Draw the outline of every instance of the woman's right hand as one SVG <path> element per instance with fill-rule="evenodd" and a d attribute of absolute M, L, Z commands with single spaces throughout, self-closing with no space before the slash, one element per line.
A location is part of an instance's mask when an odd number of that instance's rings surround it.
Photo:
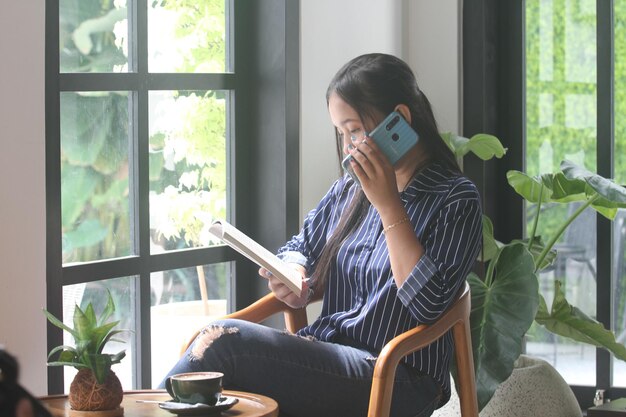
<path fill-rule="evenodd" d="M 398 205 L 402 206 L 397 189 L 397 184 L 396 175 L 393 167 L 374 141 L 371 138 L 367 137 L 361 141 L 355 143 L 350 149 L 350 153 L 353 158 L 351 162 L 353 170 L 361 182 L 361 186 L 367 198 L 370 202 L 379 212 L 387 210 L 390 207 L 397 208 Z"/>
<path fill-rule="evenodd" d="M 268 288 L 273 292 L 276 297 L 290 307 L 297 309 L 305 307 L 307 303 L 307 299 L 308 289 L 307 280 L 305 280 L 306 271 L 303 266 L 296 264 L 289 264 L 299 272 L 303 280 L 302 291 L 300 296 L 298 296 L 285 285 L 269 271 L 266 269 L 261 267 L 259 270 L 259 275 L 268 280 Z"/>

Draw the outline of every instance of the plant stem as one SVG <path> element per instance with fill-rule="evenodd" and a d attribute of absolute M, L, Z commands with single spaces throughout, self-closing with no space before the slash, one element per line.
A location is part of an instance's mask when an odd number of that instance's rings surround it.
<path fill-rule="evenodd" d="M 498 251 L 496 257 L 495 257 L 489 262 L 485 276 L 484 282 L 486 287 L 491 287 L 493 280 L 494 272 L 500 253 L 500 251 Z"/>
<path fill-rule="evenodd" d="M 536 265 L 535 272 L 538 272 L 538 267 L 542 264 L 544 259 L 560 237 L 571 223 L 588 207 L 594 203 L 599 197 L 599 194 L 596 194 L 579 207 L 563 224 L 557 231 L 550 241 L 546 245 L 536 261 Z"/>
<path fill-rule="evenodd" d="M 532 252 L 532 248 L 536 234 L 537 227 L 538 225 L 538 221 L 540 214 L 542 200 L 543 192 L 545 187 L 542 181 L 536 212 L 536 216 L 533 223 L 533 227 L 532 230 L 528 244 L 528 250 Z"/>

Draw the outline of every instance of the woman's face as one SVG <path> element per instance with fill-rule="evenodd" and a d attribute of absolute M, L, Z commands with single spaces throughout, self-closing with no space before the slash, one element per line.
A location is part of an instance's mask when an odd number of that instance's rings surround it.
<path fill-rule="evenodd" d="M 374 127 L 374 123 L 369 123 L 365 126 L 358 113 L 340 97 L 336 94 L 332 92 L 328 102 L 328 107 L 331 120 L 337 131 L 342 141 L 343 152 L 345 156 L 349 153 L 348 146 L 354 142 L 362 140 L 370 124 Z"/>

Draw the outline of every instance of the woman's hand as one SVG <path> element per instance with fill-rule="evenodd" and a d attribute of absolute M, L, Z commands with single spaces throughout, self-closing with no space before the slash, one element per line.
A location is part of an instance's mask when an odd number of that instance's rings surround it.
<path fill-rule="evenodd" d="M 268 280 L 268 287 L 274 294 L 277 298 L 289 306 L 296 309 L 305 307 L 307 303 L 308 285 L 305 279 L 306 271 L 304 267 L 298 264 L 290 264 L 295 270 L 299 272 L 303 280 L 302 292 L 299 297 L 294 293 L 290 289 L 274 276 L 271 272 L 266 269 L 261 267 L 259 270 L 259 275 Z"/>
<path fill-rule="evenodd" d="M 351 147 L 350 152 L 353 158 L 350 163 L 361 184 L 363 191 L 370 202 L 382 215 L 381 211 L 391 207 L 397 209 L 399 204 L 401 205 L 397 189 L 396 175 L 393 167 L 385 156 L 379 149 L 375 142 L 371 138 L 367 137 L 365 139 L 355 144 Z"/>
<path fill-rule="evenodd" d="M 396 173 L 393 167 L 371 138 L 366 138 L 349 151 L 357 162 L 351 162 L 352 166 L 361 183 L 365 195 L 378 212 L 381 218 L 383 230 L 390 232 L 385 234 L 393 276 L 398 288 L 402 285 L 425 251 L 416 235 L 412 225 L 408 219 L 406 210 L 400 198 L 397 187 Z M 386 229 L 391 225 L 392 229 Z"/>

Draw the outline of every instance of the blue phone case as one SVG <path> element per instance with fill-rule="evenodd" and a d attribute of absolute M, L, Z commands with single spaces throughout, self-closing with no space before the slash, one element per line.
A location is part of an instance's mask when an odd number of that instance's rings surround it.
<path fill-rule="evenodd" d="M 375 142 L 381 151 L 387 158 L 392 165 L 393 165 L 411 148 L 418 142 L 418 135 L 400 114 L 394 111 L 387 116 L 369 135 Z M 351 155 L 347 155 L 342 162 L 343 167 L 358 184 L 359 182 L 350 165 Z"/>

